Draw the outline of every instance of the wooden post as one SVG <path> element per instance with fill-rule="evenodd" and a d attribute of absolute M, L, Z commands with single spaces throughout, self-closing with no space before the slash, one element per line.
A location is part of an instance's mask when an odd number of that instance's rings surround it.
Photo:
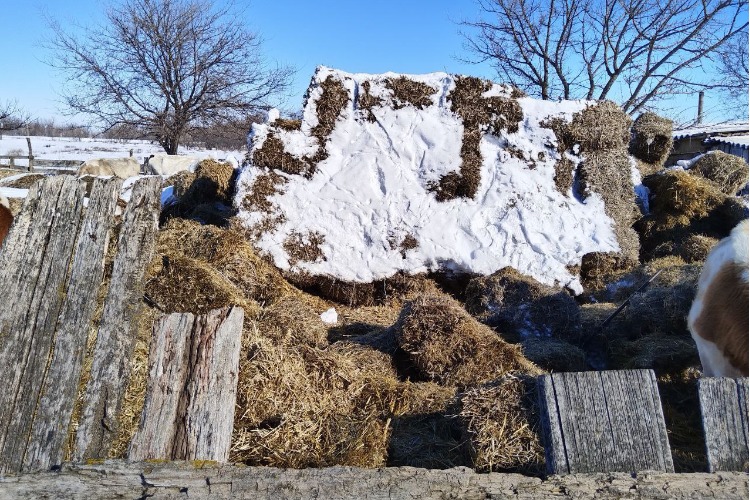
<path fill-rule="evenodd" d="M 29 137 L 26 137 L 27 144 L 28 148 L 28 166 L 27 168 L 29 172 L 33 172 L 33 162 L 34 158 L 33 156 L 31 142 Z"/>
<path fill-rule="evenodd" d="M 706 377 L 699 380 L 699 395 L 709 468 L 709 472 L 724 471 L 748 471 L 748 378 L 722 378 Z"/>
<path fill-rule="evenodd" d="M 228 462 L 232 434 L 239 366 L 240 347 L 244 314 L 243 309 L 227 307 L 197 317 L 188 313 L 165 316 L 155 322 L 149 358 L 149 377 L 144 407 L 139 428 L 132 440 L 128 460 L 162 459 L 167 460 L 209 460 L 221 462 Z"/>
<path fill-rule="evenodd" d="M 538 377 L 539 401 L 548 472 L 552 474 L 595 472 L 632 472 L 646 470 L 673 472 L 674 468 L 655 376 L 652 370 L 625 370 L 617 371 L 570 373 L 555 373 Z"/>
<path fill-rule="evenodd" d="M 160 205 L 161 178 L 148 177 L 137 180 L 134 186 L 131 199 L 126 208 L 114 262 L 110 287 L 105 301 L 101 323 L 98 332 L 91 372 L 76 437 L 74 456 L 77 461 L 107 457 L 112 443 L 117 436 L 118 416 L 130 375 L 130 366 L 136 339 L 137 319 L 143 296 L 143 277 L 153 255 Z"/>

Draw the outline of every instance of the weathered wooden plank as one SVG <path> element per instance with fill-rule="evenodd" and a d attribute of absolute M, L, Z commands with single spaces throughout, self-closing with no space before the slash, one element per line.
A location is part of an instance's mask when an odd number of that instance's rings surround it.
<path fill-rule="evenodd" d="M 538 389 L 548 473 L 560 474 L 595 472 L 630 472 L 645 470 L 672 472 L 674 468 L 655 377 L 651 370 L 624 370 L 604 372 L 558 373 L 538 377 Z"/>
<path fill-rule="evenodd" d="M 724 471 L 748 471 L 748 378 L 731 378 L 707 377 L 699 380 L 699 394 L 709 467 L 709 472 Z"/>
<path fill-rule="evenodd" d="M 608 473 L 550 476 L 544 479 L 516 474 L 487 473 L 479 474 L 467 468 L 436 470 L 402 467 L 371 469 L 343 467 L 296 469 L 209 464 L 196 465 L 192 462 L 152 463 L 129 463 L 121 461 L 107 461 L 100 464 L 64 464 L 61 471 L 0 477 L 0 500 L 23 498 L 63 498 L 72 500 L 153 498 L 164 499 L 226 498 L 262 500 L 305 499 L 313 498 L 378 500 L 458 498 L 472 500 L 507 499 L 531 500 L 548 499 L 707 499 L 738 500 L 747 499 L 748 475 L 739 472 L 674 474 L 662 473 Z"/>
<path fill-rule="evenodd" d="M 8 248 L 3 248 L 1 281 L 6 293 L 6 304 L 0 310 L 0 365 L 5 380 L 0 385 L 0 472 L 20 470 L 31 430 L 31 425 L 53 347 L 57 320 L 65 295 L 68 273 L 83 208 L 83 189 L 73 177 L 61 176 L 42 180 L 29 194 L 32 198 L 12 229 Z"/>
<path fill-rule="evenodd" d="M 106 252 L 116 204 L 122 181 L 112 177 L 108 180 L 96 179 L 86 213 L 78 235 L 65 302 L 59 317 L 54 351 L 34 420 L 31 435 L 24 461 L 24 470 L 41 470 L 62 463 L 65 443 L 79 384 L 88 331 L 95 309 L 104 268 L 104 256 Z"/>
<path fill-rule="evenodd" d="M 118 415 L 129 379 L 131 362 L 137 334 L 137 316 L 142 304 L 143 286 L 143 277 L 153 255 L 159 213 L 161 177 L 145 177 L 135 183 L 130 201 L 123 216 L 123 223 L 118 242 L 109 290 L 105 300 L 102 318 L 98 331 L 90 377 L 76 437 L 74 456 L 76 460 L 106 457 L 118 430 Z"/>
<path fill-rule="evenodd" d="M 235 307 L 215 310 L 199 317 L 188 313 L 164 316 L 155 323 L 149 358 L 149 379 L 143 412 L 139 428 L 132 440 L 129 455 L 130 460 L 160 459 L 175 460 L 210 460 L 224 462 L 228 460 L 231 441 L 238 376 L 240 348 L 244 310 Z"/>

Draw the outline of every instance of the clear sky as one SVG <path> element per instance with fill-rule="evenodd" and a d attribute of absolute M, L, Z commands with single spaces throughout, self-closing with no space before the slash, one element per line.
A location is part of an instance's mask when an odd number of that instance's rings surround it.
<path fill-rule="evenodd" d="M 324 65 L 350 72 L 380 73 L 390 71 L 401 73 L 425 73 L 437 71 L 465 74 L 487 78 L 495 78 L 495 73 L 488 64 L 476 65 L 461 63 L 458 59 L 472 57 L 464 51 L 459 20 L 476 18 L 477 8 L 475 0 L 379 0 L 372 2 L 343 2 L 339 0 L 236 0 L 236 4 L 244 9 L 244 15 L 236 19 L 264 37 L 263 53 L 269 61 L 297 68 L 291 94 L 284 104 L 285 109 L 293 111 L 301 108 L 303 94 L 317 65 Z M 36 118 L 53 118 L 64 121 L 58 92 L 63 76 L 42 61 L 49 56 L 41 46 L 47 30 L 46 14 L 65 25 L 93 23 L 102 18 L 102 1 L 93 0 L 0 0 L 0 102 L 14 100 Z M 710 112 L 717 104 L 709 98 L 707 104 L 707 120 L 721 121 L 722 115 Z M 689 103 L 686 120 L 695 115 L 697 96 L 694 104 Z"/>

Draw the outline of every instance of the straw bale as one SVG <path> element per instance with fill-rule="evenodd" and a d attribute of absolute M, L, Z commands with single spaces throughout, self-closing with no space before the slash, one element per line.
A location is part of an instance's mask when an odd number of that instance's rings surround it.
<path fill-rule="evenodd" d="M 196 173 L 188 170 L 182 170 L 164 179 L 162 185 L 163 189 L 169 186 L 173 186 L 173 195 L 178 199 L 184 196 L 189 188 L 196 178 Z"/>
<path fill-rule="evenodd" d="M 530 338 L 522 341 L 522 345 L 524 356 L 545 371 L 564 372 L 586 371 L 589 367 L 586 361 L 586 354 L 581 348 L 563 340 L 556 338 Z"/>
<path fill-rule="evenodd" d="M 719 239 L 726 237 L 734 226 L 747 217 L 747 208 L 741 199 L 723 194 L 713 182 L 681 170 L 669 170 L 644 178 L 643 183 L 651 192 L 651 213 L 637 221 L 634 227 L 641 236 L 642 246 L 642 258 L 646 261 L 659 255 L 654 253 L 656 248 L 665 243 L 685 241 L 690 234 Z"/>
<path fill-rule="evenodd" d="M 468 390 L 460 396 L 461 409 L 458 415 L 465 427 L 471 446 L 474 468 L 480 472 L 518 472 L 530 474 L 541 474 L 544 469 L 544 449 L 541 443 L 538 430 L 539 420 L 535 402 L 535 393 L 533 381 L 530 377 L 520 377 L 509 374 L 494 382 Z"/>
<path fill-rule="evenodd" d="M 203 278 L 219 288 L 213 292 L 227 300 L 235 300 L 239 296 L 250 302 L 268 303 L 277 299 L 291 289 L 277 269 L 257 255 L 242 233 L 234 229 L 224 229 L 182 219 L 172 219 L 159 231 L 154 262 L 149 270 L 148 278 L 153 280 L 148 285 L 158 290 L 165 301 L 176 306 L 198 305 L 195 300 L 213 302 L 200 289 L 196 290 L 197 296 L 190 296 L 191 290 L 181 288 L 178 280 L 185 280 L 187 285 L 199 287 Z M 172 264 L 177 259 L 178 267 L 165 269 L 163 261 L 164 257 Z M 190 266 L 190 259 L 196 262 L 194 266 Z M 194 313 L 198 312 L 188 309 L 182 309 Z M 196 276 L 189 276 L 194 271 Z M 246 310 L 247 317 L 251 310 Z M 171 277 L 172 272 L 178 273 Z"/>
<path fill-rule="evenodd" d="M 396 384 L 395 375 L 388 356 L 373 349 L 349 343 L 322 348 L 287 341 L 279 342 L 261 332 L 258 324 L 248 321 L 245 331 L 238 386 L 238 410 L 236 416 L 231 459 L 249 464 L 299 468 L 341 465 L 376 467 L 385 465 L 390 428 L 381 416 L 387 413 L 379 402 L 389 398 L 367 397 L 374 387 L 382 386 L 378 380 L 385 379 Z"/>
<path fill-rule="evenodd" d="M 710 237 L 699 234 L 690 234 L 677 241 L 666 241 L 656 246 L 650 255 L 654 258 L 664 257 L 672 255 L 680 257 L 687 263 L 699 263 L 704 262 L 710 250 L 720 241 L 716 238 Z"/>
<path fill-rule="evenodd" d="M 406 303 L 394 327 L 400 348 L 407 352 L 412 365 L 424 378 L 446 385 L 464 386 L 477 384 L 500 377 L 509 371 L 539 372 L 538 368 L 524 358 L 519 346 L 506 343 L 491 329 L 472 318 L 459 303 L 447 296 L 432 293 L 422 295 Z"/>
<path fill-rule="evenodd" d="M 448 97 L 451 103 L 451 110 L 462 119 L 464 126 L 463 140 L 460 154 L 462 162 L 458 173 L 452 172 L 445 175 L 437 182 L 428 188 L 435 193 L 437 201 L 445 201 L 459 197 L 473 198 L 479 185 L 482 160 L 480 145 L 482 134 L 487 133 L 498 135 L 503 131 L 517 132 L 519 122 L 523 120 L 523 112 L 516 98 L 506 98 L 498 96 L 483 97 L 483 93 L 492 88 L 492 82 L 478 78 L 457 76 L 455 80 L 455 87 Z"/>
<path fill-rule="evenodd" d="M 620 252 L 625 263 L 631 265 L 638 262 L 640 245 L 638 235 L 631 227 L 640 214 L 636 203 L 629 159 L 624 149 L 616 149 L 607 151 L 594 151 L 587 153 L 578 168 L 578 193 L 584 200 L 592 193 L 598 193 L 605 201 L 605 212 L 615 223 L 613 228 L 620 247 Z"/>
<path fill-rule="evenodd" d="M 513 268 L 506 267 L 489 276 L 473 278 L 466 287 L 466 307 L 469 312 L 486 324 L 499 330 L 506 339 L 515 341 L 530 336 L 545 337 L 550 336 L 567 337 L 579 335 L 580 326 L 580 312 L 576 301 L 564 290 L 542 284 L 530 277 L 523 275 Z"/>
<path fill-rule="evenodd" d="M 735 195 L 744 186 L 748 183 L 748 165 L 742 158 L 719 151 L 712 151 L 702 156 L 692 167 L 691 172 L 714 182 L 724 194 L 731 195 Z"/>
<path fill-rule="evenodd" d="M 601 101 L 595 104 L 587 106 L 584 110 L 574 114 L 572 122 L 568 125 L 567 130 L 569 136 L 564 142 L 572 147 L 573 144 L 579 144 L 582 152 L 587 154 L 604 150 L 622 150 L 626 149 L 630 139 L 630 128 L 633 120 L 617 105 L 610 101 Z"/>
<path fill-rule="evenodd" d="M 376 122 L 376 118 L 372 111 L 374 107 L 379 107 L 383 106 L 383 102 L 382 98 L 374 96 L 370 93 L 370 88 L 371 86 L 369 81 L 363 81 L 360 86 L 360 91 L 358 97 L 358 107 L 366 113 L 365 115 L 367 120 L 372 123 Z"/>
<path fill-rule="evenodd" d="M 667 159 L 672 147 L 672 137 L 673 121 L 651 112 L 643 113 L 635 120 L 631 129 L 631 137 L 629 145 L 629 153 L 638 159 L 649 164 L 661 167 Z"/>
<path fill-rule="evenodd" d="M 396 78 L 387 78 L 384 83 L 386 88 L 393 93 L 392 102 L 393 109 L 400 109 L 409 105 L 421 110 L 433 104 L 432 97 L 438 90 L 424 83 L 412 80 L 404 76 Z"/>
<path fill-rule="evenodd" d="M 36 173 L 27 173 L 14 180 L 0 180 L 0 186 L 4 187 L 24 189 L 28 189 L 34 184 L 41 179 L 45 178 L 45 175 Z"/>

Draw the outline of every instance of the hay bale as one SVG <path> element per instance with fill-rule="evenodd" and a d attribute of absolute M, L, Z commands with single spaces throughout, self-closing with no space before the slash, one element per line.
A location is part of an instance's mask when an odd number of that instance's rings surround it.
<path fill-rule="evenodd" d="M 322 348 L 277 341 L 264 335 L 255 322 L 247 322 L 239 375 L 237 410 L 230 460 L 248 464 L 298 468 L 343 465 L 366 467 L 385 466 L 390 431 L 386 421 L 381 416 L 388 413 L 378 402 L 389 398 L 367 399 L 367 395 L 378 379 L 386 379 L 397 384 L 389 356 L 369 348 L 348 344 Z"/>
<path fill-rule="evenodd" d="M 712 151 L 700 157 L 692 166 L 691 172 L 714 182 L 724 194 L 730 195 L 734 196 L 744 186 L 748 183 L 748 165 L 742 158 L 719 151 Z"/>
<path fill-rule="evenodd" d="M 425 378 L 446 385 L 468 386 L 482 383 L 499 377 L 510 371 L 521 371 L 529 373 L 540 373 L 539 369 L 523 357 L 519 346 L 506 343 L 491 329 L 472 318 L 459 303 L 445 295 L 425 294 L 406 303 L 394 328 L 399 347 L 408 353 L 409 359 L 416 370 Z"/>
<path fill-rule="evenodd" d="M 179 199 L 184 196 L 191 184 L 196 180 L 196 173 L 186 170 L 182 170 L 164 179 L 162 186 L 164 188 L 171 186 L 173 187 L 173 196 Z"/>
<path fill-rule="evenodd" d="M 538 431 L 538 412 L 535 407 L 536 394 L 532 379 L 508 375 L 496 381 L 479 387 L 472 388 L 460 395 L 461 410 L 458 415 L 465 427 L 467 436 L 471 444 L 473 464 L 478 472 L 517 472 L 531 474 L 543 473 L 545 461 L 543 448 Z"/>
<path fill-rule="evenodd" d="M 657 114 L 650 112 L 643 113 L 635 120 L 631 129 L 631 137 L 628 149 L 629 153 L 637 158 L 651 165 L 654 165 L 659 167 L 663 166 L 672 148 L 672 136 L 673 124 L 672 120 L 658 116 Z"/>
<path fill-rule="evenodd" d="M 590 252 L 582 256 L 580 271 L 581 281 L 584 287 L 589 290 L 596 290 L 604 287 L 632 267 L 630 262 L 624 258 L 621 254 L 613 252 Z"/>
<path fill-rule="evenodd" d="M 743 219 L 747 218 L 747 208 L 739 198 L 725 195 L 711 181 L 684 171 L 676 170 L 669 170 L 643 178 L 643 183 L 651 192 L 651 213 L 636 222 L 633 226 L 640 235 L 642 246 L 641 252 L 643 260 L 649 260 L 659 255 L 654 253 L 657 246 L 667 243 L 684 241 L 691 235 L 701 235 L 705 237 L 720 239 L 728 235 L 732 228 Z"/>
<path fill-rule="evenodd" d="M 630 131 L 632 120 L 618 105 L 610 101 L 601 101 L 587 107 L 573 116 L 572 122 L 568 125 L 564 142 L 571 147 L 575 144 L 579 144 L 582 152 L 586 154 L 608 150 L 625 150 L 630 140 Z"/>
<path fill-rule="evenodd" d="M 598 193 L 605 201 L 605 212 L 614 222 L 614 229 L 620 248 L 623 260 L 626 265 L 634 265 L 638 263 L 640 246 L 638 235 L 632 228 L 633 223 L 640 216 L 640 212 L 635 201 L 634 185 L 632 180 L 630 163 L 625 149 L 615 149 L 611 150 L 597 150 L 586 153 L 578 168 L 578 194 L 581 198 L 585 199 L 593 193 Z"/>
<path fill-rule="evenodd" d="M 473 278 L 466 287 L 466 308 L 473 315 L 477 317 L 484 323 L 497 329 L 508 339 L 514 341 L 531 337 L 576 337 L 580 332 L 580 312 L 576 301 L 564 290 L 542 284 L 530 277 L 523 275 L 513 268 L 507 267 L 488 276 Z"/>
<path fill-rule="evenodd" d="M 654 259 L 662 257 L 672 256 L 676 256 L 688 263 L 700 263 L 704 262 L 709 252 L 720 241 L 716 238 L 710 237 L 699 234 L 690 234 L 677 241 L 666 241 L 656 246 L 650 255 Z"/>
<path fill-rule="evenodd" d="M 545 371 L 564 372 L 569 372 L 586 371 L 589 367 L 586 358 L 586 354 L 581 348 L 563 340 L 555 338 L 530 338 L 525 340 L 521 343 L 523 352 L 525 357 Z"/>

